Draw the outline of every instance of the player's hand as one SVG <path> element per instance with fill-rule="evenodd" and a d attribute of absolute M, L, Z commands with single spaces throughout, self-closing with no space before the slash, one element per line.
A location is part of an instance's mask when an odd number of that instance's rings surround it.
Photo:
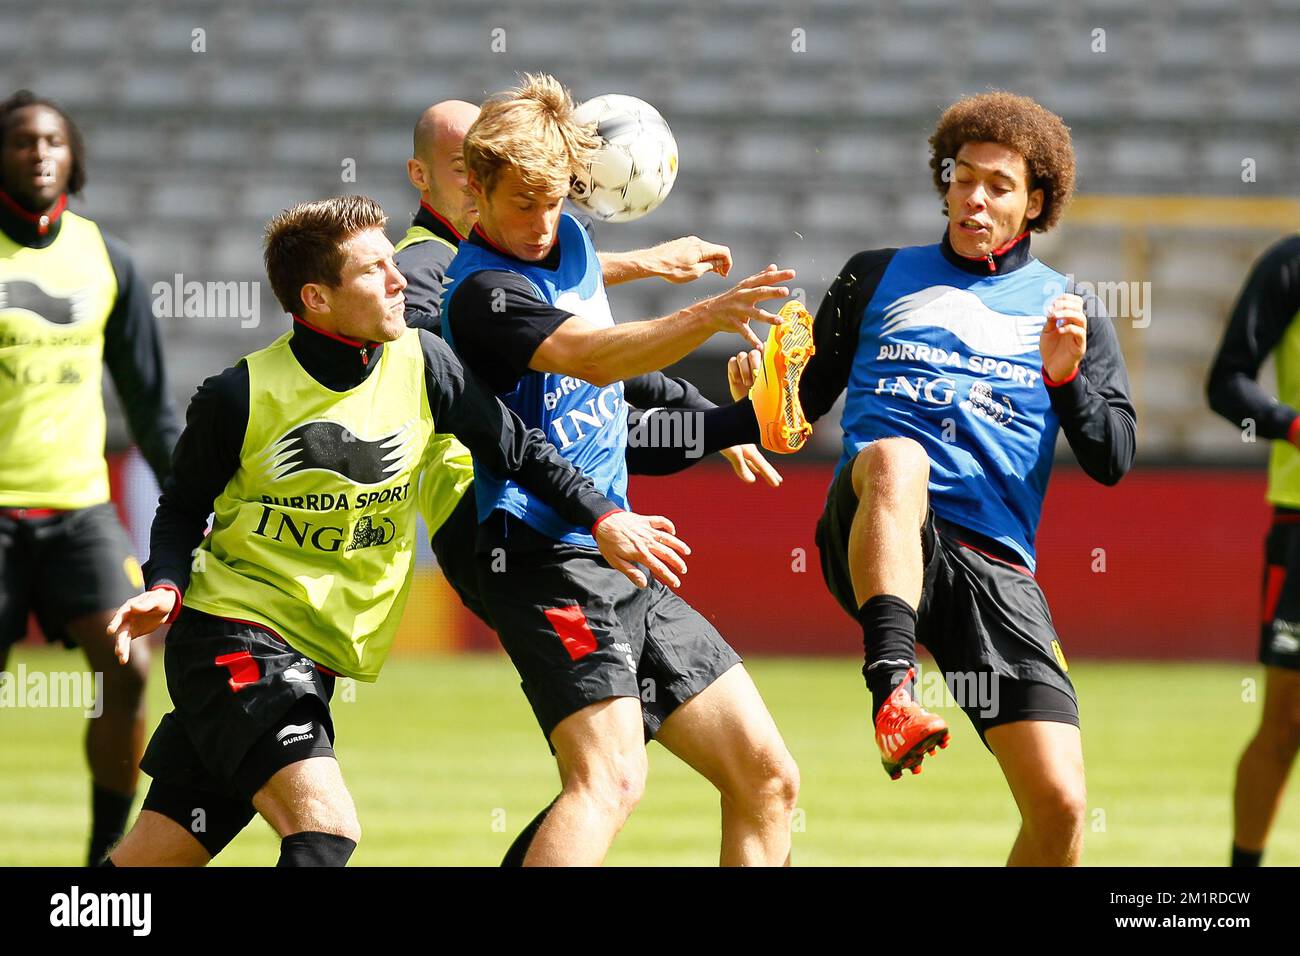
<path fill-rule="evenodd" d="M 684 283 L 697 279 L 711 270 L 724 277 L 729 273 L 732 263 L 731 253 L 727 246 L 711 243 L 694 236 L 687 236 L 659 244 L 649 250 L 649 265 L 651 273 L 674 283 Z"/>
<path fill-rule="evenodd" d="M 762 366 L 762 352 L 756 348 L 746 351 L 742 351 L 728 359 L 727 372 L 728 385 L 733 401 L 740 401 L 748 395 L 754 383 L 756 371 Z"/>
<path fill-rule="evenodd" d="M 670 520 L 661 516 L 646 516 L 622 510 L 609 515 L 597 522 L 592 532 L 601 553 L 612 566 L 621 572 L 639 588 L 647 587 L 649 582 L 644 573 L 637 565 L 644 565 L 658 580 L 673 588 L 680 587 L 680 575 L 686 572 L 685 556 L 691 553 L 689 547 L 675 536 L 675 528 Z"/>
<path fill-rule="evenodd" d="M 129 661 L 131 640 L 149 634 L 166 622 L 176 605 L 176 593 L 166 588 L 157 588 L 132 597 L 117 610 L 107 627 L 108 634 L 114 638 L 116 655 L 121 665 Z"/>
<path fill-rule="evenodd" d="M 758 307 L 759 302 L 775 299 L 784 299 L 790 296 L 789 288 L 781 284 L 793 279 L 796 274 L 794 270 L 781 269 L 770 263 L 765 270 L 744 279 L 731 289 L 698 303 L 711 327 L 716 331 L 731 331 L 742 335 L 751 347 L 761 351 L 763 343 L 750 327 L 749 322 L 758 321 L 775 325 L 781 322 L 781 318 Z"/>
<path fill-rule="evenodd" d="M 1040 336 L 1040 350 L 1044 369 L 1052 381 L 1059 382 L 1071 377 L 1078 367 L 1084 355 L 1086 347 L 1087 319 L 1080 296 L 1071 294 L 1061 294 L 1048 306 L 1046 322 Z"/>
<path fill-rule="evenodd" d="M 757 447 L 751 443 L 723 449 L 720 454 L 729 461 L 737 476 L 746 483 L 753 484 L 756 480 L 756 475 L 760 475 L 770 487 L 779 487 L 783 478 L 768 462 Z"/>

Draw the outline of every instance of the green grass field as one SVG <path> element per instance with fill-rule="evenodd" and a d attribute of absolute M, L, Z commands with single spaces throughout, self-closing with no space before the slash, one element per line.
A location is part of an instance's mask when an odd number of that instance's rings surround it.
<path fill-rule="evenodd" d="M 339 753 L 365 831 L 354 865 L 495 865 L 517 831 L 556 791 L 555 769 L 506 658 L 498 656 L 394 658 L 378 685 L 356 685 L 355 701 L 335 701 Z M 959 711 L 944 711 L 954 728 L 954 742 L 917 776 L 891 783 L 879 768 L 869 733 L 859 663 L 848 659 L 756 659 L 748 664 L 802 770 L 802 787 L 793 845 L 796 865 L 999 865 L 1014 836 L 1018 817 L 997 768 Z M 1071 667 L 1082 700 L 1090 810 L 1084 862 L 1097 865 L 1221 865 L 1230 841 L 1230 793 L 1234 762 L 1258 720 L 1260 703 L 1243 702 L 1243 679 L 1262 679 L 1261 668 L 1241 665 L 1081 663 Z M 88 779 L 81 757 L 82 715 L 77 710 L 0 710 L 0 865 L 75 865 L 81 862 L 86 831 Z M 710 786 L 653 744 L 647 793 L 607 860 L 614 865 L 711 865 L 717 854 L 718 801 Z M 222 865 L 270 865 L 279 844 L 269 827 L 257 820 L 218 860 Z M 1292 792 L 1278 823 L 1268 863 L 1300 865 L 1300 798 Z M 79 667 L 79 659 L 65 652 L 23 647 L 10 656 L 9 669 L 59 670 Z M 157 654 L 150 715 L 155 722 L 169 706 Z"/>

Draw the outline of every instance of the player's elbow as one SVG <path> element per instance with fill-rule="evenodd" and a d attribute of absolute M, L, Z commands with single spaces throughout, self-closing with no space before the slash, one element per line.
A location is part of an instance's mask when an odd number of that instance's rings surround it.
<path fill-rule="evenodd" d="M 1090 468 L 1085 469 L 1094 480 L 1108 487 L 1114 487 L 1130 471 L 1134 462 L 1135 452 L 1131 447 L 1112 455 L 1104 462 Z"/>
<path fill-rule="evenodd" d="M 1205 391 L 1207 402 L 1211 411 L 1228 421 L 1236 424 L 1238 410 L 1234 401 L 1234 391 L 1230 377 L 1222 374 L 1216 370 L 1211 372 L 1207 380 Z"/>
<path fill-rule="evenodd" d="M 602 357 L 595 342 L 587 341 L 552 342 L 548 340 L 537 351 L 530 367 L 536 370 L 571 376 L 602 388 L 621 379 Z"/>
<path fill-rule="evenodd" d="M 1098 482 L 1108 487 L 1112 487 L 1118 484 L 1121 479 L 1127 474 L 1129 468 L 1116 466 L 1100 472 L 1093 472 L 1091 477 Z"/>
<path fill-rule="evenodd" d="M 615 383 L 620 380 L 620 377 L 602 364 L 589 362 L 584 364 L 584 371 L 578 376 L 592 385 L 601 388 Z"/>
<path fill-rule="evenodd" d="M 1075 448 L 1075 457 L 1083 471 L 1093 480 L 1106 486 L 1114 486 L 1132 469 L 1136 454 L 1136 444 L 1134 431 L 1122 428 L 1118 433 L 1112 434 L 1105 446 L 1094 446 L 1089 449 Z"/>

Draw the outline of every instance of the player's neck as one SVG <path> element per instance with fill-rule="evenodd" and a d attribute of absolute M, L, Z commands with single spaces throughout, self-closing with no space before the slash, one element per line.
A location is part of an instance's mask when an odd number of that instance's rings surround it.
<path fill-rule="evenodd" d="M 339 391 L 350 389 L 364 381 L 376 364 L 382 352 L 382 343 L 362 342 L 323 328 L 295 315 L 290 347 L 295 357 L 306 372 L 326 387 Z"/>
<path fill-rule="evenodd" d="M 941 250 L 946 260 L 961 270 L 980 276 L 999 275 L 1014 271 L 1025 265 L 1031 260 L 1029 230 L 1024 231 L 986 254 L 975 256 L 967 256 L 957 251 L 952 244 L 949 232 L 945 229 L 941 245 Z"/>
<path fill-rule="evenodd" d="M 0 188 L 0 229 L 14 241 L 26 246 L 39 248 L 47 246 L 53 242 L 61 228 L 62 221 L 61 217 L 67 206 L 67 195 L 62 193 L 46 210 L 31 211 L 5 191 Z"/>
<path fill-rule="evenodd" d="M 424 226 L 436 235 L 458 246 L 466 237 L 468 230 L 461 227 L 435 208 L 428 194 L 422 193 L 421 198 L 420 209 L 417 213 L 415 219 L 416 224 Z"/>
<path fill-rule="evenodd" d="M 558 268 L 560 261 L 560 245 L 558 236 L 545 256 L 537 260 L 527 260 L 514 255 L 484 229 L 481 219 L 471 229 L 467 241 L 491 250 L 506 258 L 525 266 L 539 267 L 553 271 Z"/>

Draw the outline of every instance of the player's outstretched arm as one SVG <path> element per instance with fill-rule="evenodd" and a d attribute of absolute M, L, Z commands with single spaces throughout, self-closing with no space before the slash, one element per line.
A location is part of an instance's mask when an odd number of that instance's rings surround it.
<path fill-rule="evenodd" d="M 247 367 L 241 363 L 205 380 L 198 388 L 187 411 L 186 424 L 173 452 L 170 472 L 164 480 L 150 535 L 150 556 L 143 569 L 149 590 L 123 604 L 107 629 L 115 639 L 118 657 L 124 664 L 129 658 L 130 641 L 157 628 L 179 614 L 181 597 L 189 582 L 194 552 L 202 542 L 213 503 L 239 466 L 239 453 L 247 427 L 249 406 Z M 165 605 L 167 612 L 155 620 L 156 612 Z"/>
<path fill-rule="evenodd" d="M 687 236 L 659 244 L 649 249 L 615 253 L 611 252 L 598 253 L 605 285 L 610 286 L 639 279 L 658 277 L 674 283 L 684 283 L 699 278 L 711 270 L 725 277 L 733 264 L 729 247 L 708 242 L 694 236 Z"/>
<path fill-rule="evenodd" d="M 570 375 L 601 386 L 664 368 L 684 357 L 717 332 L 734 332 L 742 335 L 751 346 L 761 349 L 763 344 L 749 325 L 752 320 L 777 325 L 781 318 L 758 307 L 761 302 L 789 296 L 789 288 L 783 285 L 795 276 L 794 271 L 772 266 L 743 280 L 731 289 L 693 304 L 661 318 L 608 326 L 575 314 L 560 324 L 535 348 L 528 366 L 531 370 Z"/>
<path fill-rule="evenodd" d="M 815 351 L 800 379 L 799 398 L 806 420 L 814 424 L 832 408 L 847 386 L 865 312 L 896 250 L 891 248 L 865 250 L 850 257 L 830 285 L 815 314 L 813 329 Z"/>
<path fill-rule="evenodd" d="M 118 608 L 107 627 L 108 634 L 114 638 L 116 657 L 122 665 L 129 661 L 131 641 L 150 634 L 167 621 L 176 607 L 177 594 L 173 589 L 160 587 L 134 596 Z"/>
<path fill-rule="evenodd" d="M 758 474 L 772 487 L 780 486 L 781 477 L 766 461 L 754 443 L 758 436 L 758 425 L 745 393 L 732 405 L 716 406 L 687 381 L 655 372 L 629 379 L 624 382 L 626 402 L 643 411 L 637 420 L 629 419 L 628 446 L 626 456 L 629 473 L 662 476 L 682 471 L 716 452 L 726 458 L 743 482 L 754 483 Z"/>

